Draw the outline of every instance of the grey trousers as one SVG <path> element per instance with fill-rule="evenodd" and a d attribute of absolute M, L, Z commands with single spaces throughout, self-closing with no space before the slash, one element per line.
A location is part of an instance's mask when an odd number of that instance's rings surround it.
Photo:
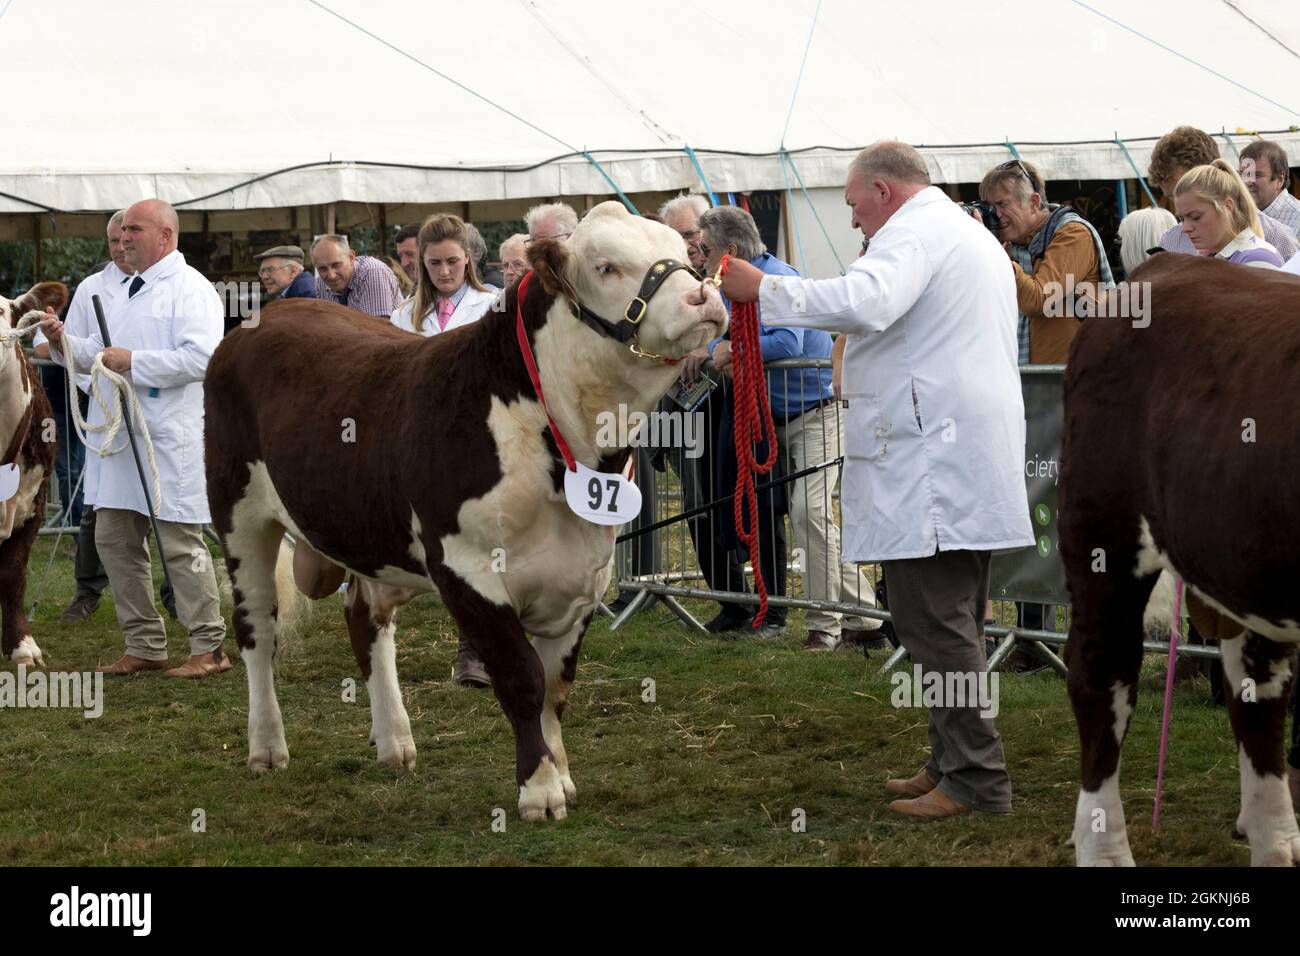
<path fill-rule="evenodd" d="M 149 517 L 131 510 L 99 508 L 96 514 L 96 546 L 109 578 L 119 624 L 125 636 L 126 654 L 146 660 L 165 660 L 167 656 L 165 625 L 154 603 L 153 579 L 149 556 Z M 173 584 L 178 618 L 189 631 L 192 656 L 216 651 L 225 638 L 225 623 L 221 613 L 214 568 L 199 525 L 158 520 L 165 560 Z"/>
<path fill-rule="evenodd" d="M 889 607 L 898 639 L 925 675 L 931 672 L 977 674 L 986 670 L 982 611 L 989 578 L 990 552 L 947 551 L 925 558 L 881 562 L 885 573 Z M 949 798 L 983 812 L 1008 813 L 1011 808 L 1011 787 L 1001 740 L 991 717 L 980 716 L 980 707 L 972 702 L 970 707 L 931 707 L 929 714 L 931 757 L 925 770 Z"/>

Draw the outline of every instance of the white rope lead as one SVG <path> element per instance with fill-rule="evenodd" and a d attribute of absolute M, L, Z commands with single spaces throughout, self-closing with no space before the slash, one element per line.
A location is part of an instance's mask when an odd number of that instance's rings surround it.
<path fill-rule="evenodd" d="M 103 351 L 98 354 L 87 373 L 90 379 L 88 393 L 104 413 L 104 424 L 92 426 L 82 417 L 77 393 L 75 359 L 72 348 L 64 348 L 63 352 L 67 360 L 65 375 L 68 384 L 70 412 L 75 429 L 85 448 L 104 458 L 117 454 L 129 447 L 129 436 L 119 444 L 113 445 L 126 419 L 122 396 L 126 396 L 135 433 L 143 442 L 153 483 L 153 506 L 155 514 L 161 510 L 161 484 L 152 441 L 135 388 L 126 377 L 103 365 Z M 7 343 L 35 332 L 40 321 L 50 316 L 46 313 L 33 310 L 23 315 L 14 329 L 0 329 L 0 342 Z M 87 438 L 88 434 L 103 434 L 99 447 L 92 447 Z M 112 386 L 112 395 L 106 395 L 103 379 Z"/>

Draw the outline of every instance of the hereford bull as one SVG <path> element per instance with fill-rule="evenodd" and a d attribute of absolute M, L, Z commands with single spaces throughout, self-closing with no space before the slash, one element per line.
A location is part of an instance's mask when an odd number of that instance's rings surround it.
<path fill-rule="evenodd" d="M 1236 632 L 1221 642 L 1231 721 L 1238 743 L 1242 801 L 1236 827 L 1250 841 L 1252 865 L 1300 864 L 1300 833 L 1283 774 L 1282 738 L 1296 645 L 1300 640 L 1300 324 L 1300 278 L 1199 257 L 1162 253 L 1134 272 L 1131 281 L 1149 283 L 1149 326 L 1096 317 L 1083 323 L 1073 345 L 1064 383 L 1065 416 L 1060 484 L 1060 546 L 1074 607 L 1068 643 L 1069 690 L 1081 737 L 1082 783 L 1072 837 L 1080 865 L 1133 865 L 1120 797 L 1119 766 L 1122 743 L 1135 705 L 1143 639 L 1143 611 L 1162 568 L 1181 576 L 1190 592 L 1234 623 Z"/>
<path fill-rule="evenodd" d="M 288 300 L 268 306 L 256 327 L 236 329 L 215 352 L 205 382 L 206 471 L 213 521 L 225 548 L 235 603 L 233 622 L 249 681 L 249 765 L 255 769 L 285 767 L 288 754 L 272 673 L 277 610 L 274 569 L 285 529 L 336 573 L 317 575 L 313 595 L 332 592 L 345 569 L 355 575 L 344 602 L 352 647 L 370 692 L 373 740 L 381 763 L 413 768 L 416 751 L 396 675 L 395 609 L 418 593 L 436 589 L 487 669 L 515 736 L 519 813 L 526 819 L 563 818 L 575 792 L 559 728 L 582 636 L 609 581 L 616 528 L 588 523 L 569 509 L 562 491 L 565 466 L 529 374 L 515 330 L 519 310 L 550 414 L 578 461 L 598 471 L 617 472 L 627 463 L 627 449 L 597 447 L 598 417 L 604 412 L 650 412 L 678 374 L 669 363 L 720 334 L 727 317 L 718 293 L 685 270 L 685 245 L 676 233 L 609 202 L 592 209 L 566 244 L 540 242 L 529 251 L 533 271 L 520 309 L 518 283 L 504 294 L 504 306 L 474 324 L 431 338 L 420 338 L 323 301 Z"/>
<path fill-rule="evenodd" d="M 1 466 L 15 465 L 18 470 L 18 490 L 0 505 L 0 612 L 3 618 L 0 652 L 16 663 L 39 666 L 44 664 L 42 651 L 34 639 L 23 609 L 29 556 L 44 516 L 49 477 L 57 454 L 57 440 L 51 424 L 51 408 L 39 378 L 17 339 L 0 343 L 0 441 L 5 449 Z M 61 311 L 68 301 L 68 288 L 61 282 L 41 282 L 15 301 L 0 297 L 0 328 L 13 329 L 27 312 Z"/>

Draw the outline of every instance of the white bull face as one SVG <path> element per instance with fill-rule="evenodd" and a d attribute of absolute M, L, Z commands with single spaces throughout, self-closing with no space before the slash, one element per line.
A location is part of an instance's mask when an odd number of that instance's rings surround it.
<path fill-rule="evenodd" d="M 581 222 L 566 245 L 562 276 L 584 306 L 614 325 L 622 320 L 631 301 L 638 295 L 648 271 L 663 258 L 688 263 L 686 245 L 679 234 L 665 225 L 630 214 L 619 202 L 609 201 L 594 207 Z M 680 269 L 667 277 L 652 296 L 637 329 L 636 344 L 642 351 L 676 359 L 720 336 L 727 326 L 727 312 L 716 290 L 694 278 L 689 272 Z"/>

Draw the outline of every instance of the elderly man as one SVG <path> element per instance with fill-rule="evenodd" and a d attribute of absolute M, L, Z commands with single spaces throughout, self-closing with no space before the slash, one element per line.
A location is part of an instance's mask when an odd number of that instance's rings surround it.
<path fill-rule="evenodd" d="M 110 259 L 78 284 L 66 314 L 65 325 L 70 334 L 85 338 L 98 329 L 91 296 L 99 295 L 107 313 L 115 302 L 126 294 L 126 285 L 133 270 L 127 263 L 123 246 L 123 219 L 126 211 L 120 210 L 110 217 L 106 230 Z M 95 544 L 96 514 L 89 491 L 97 484 L 93 474 L 98 468 L 98 455 L 85 456 L 83 447 L 84 475 L 82 482 L 83 501 L 75 561 L 76 594 L 59 619 L 62 624 L 78 623 L 89 618 L 99 606 L 102 592 L 109 582 Z M 50 358 L 50 347 L 43 333 L 39 330 L 33 338 L 34 352 L 38 358 Z M 69 421 L 56 411 L 55 416 L 67 433 L 64 437 L 69 444 L 81 448 L 80 440 Z M 78 400 L 83 417 L 88 413 L 87 376 L 78 376 Z M 57 396 L 67 403 L 66 381 L 61 378 L 47 387 L 53 406 Z M 46 368 L 42 372 L 55 371 L 63 375 L 62 370 Z M 56 396 L 53 387 L 61 390 Z"/>
<path fill-rule="evenodd" d="M 1101 239 L 1094 227 L 1068 205 L 1048 204 L 1041 174 L 1031 164 L 1017 159 L 1001 164 L 986 174 L 980 185 L 980 197 L 995 208 L 1002 225 L 997 237 L 1007 243 L 1015 279 L 1019 314 L 1017 330 L 1019 364 L 1065 364 L 1083 312 L 1075 312 L 1074 302 L 1064 302 L 1065 291 L 1086 282 L 1091 289 L 1113 285 L 1113 278 Z"/>
<path fill-rule="evenodd" d="M 845 352 L 843 386 L 847 407 L 846 466 L 841 492 L 846 560 L 883 563 L 896 634 L 915 662 L 950 689 L 958 677 L 973 683 L 986 668 L 982 630 L 982 609 L 992 553 L 1034 544 L 1022 468 L 1025 448 L 1024 410 L 1016 359 L 1016 285 L 998 241 L 930 182 L 924 159 L 907 144 L 882 141 L 859 153 L 849 169 L 844 197 L 870 246 L 842 278 L 819 280 L 767 275 L 747 262 L 733 263 L 721 287 L 732 301 L 759 301 L 767 323 L 851 333 Z M 1010 812 L 1011 788 L 1001 740 L 989 711 L 962 695 L 946 695 L 929 714 L 930 761 L 913 778 L 890 780 L 885 789 L 898 795 L 890 810 L 921 819 L 944 818 L 969 811 Z"/>
<path fill-rule="evenodd" d="M 814 601 L 875 603 L 873 587 L 857 565 L 842 565 L 840 559 L 840 532 L 832 510 L 830 492 L 838 480 L 839 466 L 831 466 L 794 482 L 785 496 L 797 547 L 804 551 L 804 593 Z M 770 403 L 783 462 L 791 474 L 839 459 L 843 442 L 843 422 L 835 407 L 830 367 L 771 371 L 767 377 Z M 752 215 L 739 207 L 725 206 L 706 210 L 699 220 L 706 275 L 715 273 L 724 254 L 746 261 L 768 275 L 798 276 L 791 266 L 767 253 Z M 759 342 L 764 363 L 787 359 L 830 359 L 833 339 L 824 331 L 761 322 Z M 879 631 L 879 622 L 855 616 L 845 629 L 839 613 L 809 610 L 805 651 L 833 651 L 844 640 L 855 645 L 867 642 L 869 631 Z M 772 548 L 776 567 L 769 569 L 765 560 L 763 571 L 779 595 L 785 565 L 784 534 L 778 519 L 759 529 L 765 555 Z M 714 366 L 730 376 L 733 368 L 730 339 L 720 338 L 707 345 Z M 784 609 L 773 609 L 768 614 L 780 625 Z M 763 507 L 759 520 L 776 517 Z"/>
<path fill-rule="evenodd" d="M 316 297 L 340 303 L 377 317 L 388 318 L 402 300 L 397 281 L 390 267 L 380 260 L 369 256 L 359 256 L 351 249 L 346 236 L 331 234 L 316 237 L 311 248 L 311 255 L 316 271 Z"/>
<path fill-rule="evenodd" d="M 547 239 L 565 241 L 571 236 L 578 223 L 579 217 L 573 208 L 563 203 L 553 203 L 534 206 L 525 213 L 525 222 L 530 243 Z"/>
<path fill-rule="evenodd" d="M 123 252 L 132 274 L 123 294 L 106 302 L 106 320 L 114 345 L 106 349 L 97 327 L 81 338 L 53 317 L 40 323 L 55 360 L 70 368 L 87 369 L 101 352 L 105 366 L 127 378 L 140 404 L 155 454 L 161 504 L 157 514 L 163 559 L 173 584 L 179 619 L 190 632 L 191 656 L 185 665 L 165 671 L 167 677 L 200 678 L 229 670 L 231 665 L 221 648 L 225 633 L 212 561 L 202 535 L 202 526 L 210 521 L 203 468 L 203 378 L 210 358 L 223 334 L 223 309 L 220 297 L 203 276 L 187 265 L 177 246 L 179 223 L 174 209 L 154 198 L 131 205 L 123 218 Z M 96 545 L 106 568 L 126 646 L 123 657 L 98 671 L 116 676 L 166 668 L 166 628 L 155 607 L 148 543 L 149 509 L 132 452 L 127 448 L 100 460 L 95 485 L 87 491 L 96 508 Z M 104 424 L 104 413 L 97 403 L 91 407 L 90 426 Z"/>
<path fill-rule="evenodd" d="M 1273 219 L 1300 235 L 1300 202 L 1289 191 L 1290 171 L 1286 152 L 1277 142 L 1258 140 L 1247 145 L 1240 153 L 1240 173 L 1260 212 Z"/>
<path fill-rule="evenodd" d="M 1184 126 L 1175 129 L 1161 137 L 1153 148 L 1149 164 L 1148 179 L 1172 201 L 1177 184 L 1184 174 L 1196 166 L 1209 164 L 1220 156 L 1218 147 L 1209 135 L 1196 128 Z M 1265 239 L 1285 262 L 1300 250 L 1300 243 L 1295 232 L 1265 213 L 1259 216 Z M 1168 251 L 1189 254 L 1199 254 L 1179 223 L 1173 227 L 1161 238 L 1160 247 Z"/>
<path fill-rule="evenodd" d="M 683 194 L 667 201 L 660 207 L 658 216 L 671 228 L 678 232 L 686 243 L 688 256 L 691 265 L 699 270 L 704 267 L 705 257 L 700 247 L 701 232 L 699 222 L 700 217 L 710 208 L 708 200 L 704 196 L 697 194 Z"/>
<path fill-rule="evenodd" d="M 421 223 L 414 223 L 402 227 L 395 233 L 394 241 L 400 264 L 411 282 L 418 285 L 418 262 L 419 258 L 418 247 L 418 236 Z"/>
<path fill-rule="evenodd" d="M 315 277 L 304 269 L 304 251 L 294 244 L 274 247 L 254 257 L 260 263 L 258 275 L 263 287 L 268 294 L 276 298 L 314 298 L 316 291 Z"/>
<path fill-rule="evenodd" d="M 504 285 L 508 288 L 512 284 L 530 268 L 527 258 L 527 243 L 529 236 L 523 232 L 512 235 L 500 244 L 499 251 L 502 268 Z"/>

